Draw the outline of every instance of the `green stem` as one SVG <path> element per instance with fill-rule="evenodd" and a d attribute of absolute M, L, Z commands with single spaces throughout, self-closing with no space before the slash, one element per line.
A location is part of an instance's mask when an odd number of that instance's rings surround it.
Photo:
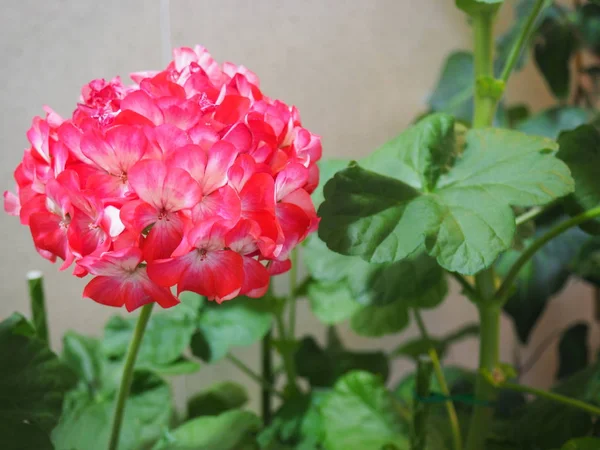
<path fill-rule="evenodd" d="M 531 220 L 536 218 L 540 215 L 545 211 L 545 208 L 539 207 L 534 207 L 528 211 L 518 216 L 515 220 L 516 226 L 519 226 Z"/>
<path fill-rule="evenodd" d="M 496 391 L 482 375 L 478 375 L 476 380 L 475 397 L 478 403 L 475 406 L 472 413 L 466 447 L 467 450 L 483 450 L 485 447 L 485 443 L 492 421 L 493 409 L 486 404 L 495 402 L 496 396 Z M 479 304 L 479 312 L 481 323 L 481 329 L 479 359 L 480 357 L 479 368 L 490 372 L 497 366 L 499 355 L 500 319 L 501 309 L 499 305 L 489 304 Z"/>
<path fill-rule="evenodd" d="M 437 353 L 425 325 L 419 310 L 416 308 L 413 310 L 416 322 L 422 336 L 429 344 L 428 354 L 433 366 L 434 372 L 442 393 L 445 397 L 450 397 L 450 391 L 444 375 L 442 367 Z M 450 400 L 446 400 L 445 405 L 450 423 L 453 440 L 454 450 L 462 450 L 462 439 L 459 420 L 453 402 Z"/>
<path fill-rule="evenodd" d="M 275 390 L 271 383 L 269 383 L 267 379 L 262 377 L 245 364 L 245 363 L 229 352 L 227 355 L 228 360 L 249 377 L 255 381 L 271 394 L 273 394 L 279 397 L 282 397 L 282 394 Z"/>
<path fill-rule="evenodd" d="M 427 441 L 427 422 L 431 405 L 420 400 L 429 397 L 430 393 L 431 376 L 433 365 L 432 361 L 427 357 L 422 355 L 417 359 L 416 381 L 415 385 L 416 397 L 414 401 L 414 407 L 412 425 L 410 440 L 410 446 L 411 450 L 425 450 Z"/>
<path fill-rule="evenodd" d="M 283 361 L 284 369 L 285 370 L 288 383 L 287 387 L 292 395 L 297 394 L 299 390 L 296 380 L 296 367 L 293 353 L 289 351 L 291 343 L 286 333 L 284 321 L 281 313 L 276 313 L 275 318 L 278 330 L 279 339 L 282 344 L 279 350 Z"/>
<path fill-rule="evenodd" d="M 128 349 L 118 394 L 116 407 L 112 427 L 109 446 L 109 450 L 117 450 L 118 446 L 120 431 L 124 415 L 127 397 L 128 398 L 133 377 L 135 362 L 144 333 L 153 308 L 154 302 L 152 302 L 143 306 L 137 321 L 133 336 Z"/>
<path fill-rule="evenodd" d="M 271 423 L 272 415 L 272 399 L 271 394 L 273 389 L 274 381 L 271 346 L 272 334 L 272 330 L 269 331 L 262 340 L 261 345 L 262 367 L 262 379 L 267 385 L 262 385 L 261 396 L 261 408 L 264 425 L 266 426 Z"/>
<path fill-rule="evenodd" d="M 463 289 L 463 291 L 469 298 L 473 298 L 477 297 L 477 293 L 473 286 L 472 285 L 465 277 L 458 273 L 454 272 L 449 272 L 450 275 L 460 284 Z"/>
<path fill-rule="evenodd" d="M 544 6 L 545 0 L 537 0 L 527 19 L 526 23 L 521 29 L 511 48 L 509 55 L 504 67 L 500 79 L 506 83 L 508 80 L 513 70 L 526 43 L 529 39 L 533 30 L 537 18 Z"/>
<path fill-rule="evenodd" d="M 495 296 L 496 300 L 502 304 L 508 295 L 512 285 L 522 267 L 532 258 L 534 254 L 548 242 L 564 232 L 587 221 L 596 217 L 600 216 L 600 207 L 596 207 L 574 217 L 557 225 L 535 241 L 526 249 L 512 266 Z"/>
<path fill-rule="evenodd" d="M 488 77 L 493 77 L 493 57 L 494 43 L 492 31 L 493 29 L 494 13 L 482 13 L 473 17 L 474 43 L 475 89 L 475 96 L 474 100 L 475 112 L 473 123 L 473 128 L 487 127 L 491 126 L 496 108 L 496 99 L 488 95 L 481 95 L 478 91 L 477 84 L 477 80 Z"/>
<path fill-rule="evenodd" d="M 36 336 L 44 342 L 49 343 L 49 336 L 45 303 L 45 298 L 43 286 L 43 274 L 39 271 L 29 271 L 27 275 L 33 323 L 36 331 Z"/>
<path fill-rule="evenodd" d="M 596 416 L 600 416 L 600 408 L 580 400 L 561 395 L 556 393 L 514 383 L 507 382 L 500 384 L 499 388 L 504 389 L 531 394 L 540 397 L 585 411 Z"/>
<path fill-rule="evenodd" d="M 298 250 L 293 248 L 290 255 L 291 264 L 289 284 L 289 296 L 288 300 L 289 306 L 289 338 L 293 340 L 295 335 L 296 315 L 296 304 L 297 276 Z"/>

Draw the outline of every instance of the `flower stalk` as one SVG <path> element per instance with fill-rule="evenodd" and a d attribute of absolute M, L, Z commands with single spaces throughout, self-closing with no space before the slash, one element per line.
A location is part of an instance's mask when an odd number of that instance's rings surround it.
<path fill-rule="evenodd" d="M 128 349 L 120 385 L 117 398 L 117 403 L 115 409 L 108 450 L 117 450 L 119 441 L 120 432 L 125 411 L 126 401 L 129 395 L 133 377 L 135 363 L 145 330 L 151 314 L 154 303 L 154 301 L 143 306 L 137 321 L 133 336 Z"/>

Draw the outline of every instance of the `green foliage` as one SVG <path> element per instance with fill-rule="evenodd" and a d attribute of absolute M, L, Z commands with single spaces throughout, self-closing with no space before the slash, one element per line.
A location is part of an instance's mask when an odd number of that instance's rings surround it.
<path fill-rule="evenodd" d="M 441 360 L 444 358 L 449 348 L 454 344 L 464 339 L 479 335 L 479 325 L 475 324 L 468 324 L 455 331 L 441 338 L 431 338 L 427 340 L 421 337 L 406 341 L 390 353 L 392 357 L 406 357 L 415 360 L 421 355 L 427 354 L 432 344 Z"/>
<path fill-rule="evenodd" d="M 105 450 L 108 445 L 115 404 L 115 392 L 111 395 L 95 393 L 83 385 L 68 394 L 60 422 L 53 432 L 52 439 L 57 449 Z M 126 403 L 125 412 L 119 443 L 119 450 L 141 450 L 157 440 L 168 425 L 173 413 L 171 396 L 169 388 L 161 379 L 147 372 L 140 372 L 135 374 L 130 395 Z"/>
<path fill-rule="evenodd" d="M 567 167 L 553 155 L 558 146 L 550 140 L 526 135 L 513 131 L 492 129 L 472 130 L 467 133 L 464 153 L 439 181 L 431 192 L 420 190 L 423 186 L 419 175 L 428 166 L 413 163 L 428 160 L 419 156 L 423 152 L 428 155 L 436 144 L 446 154 L 455 154 L 455 145 L 450 141 L 444 116 L 434 115 L 427 117 L 365 160 L 366 168 L 379 167 L 382 173 L 376 173 L 354 164 L 336 174 L 324 187 L 325 201 L 318 210 L 322 218 L 318 234 L 332 250 L 347 255 L 356 255 L 374 263 L 390 262 L 406 258 L 423 246 L 447 270 L 467 274 L 474 274 L 491 265 L 499 254 L 510 247 L 515 230 L 514 219 L 510 206 L 530 206 L 543 204 L 567 194 L 573 190 L 573 183 Z"/>
<path fill-rule="evenodd" d="M 206 416 L 193 419 L 170 431 L 166 432 L 162 439 L 151 449 L 155 450 L 250 450 L 257 449 L 254 436 L 260 428 L 260 419 L 250 412 L 238 410 L 231 410 L 216 416 Z"/>
<path fill-rule="evenodd" d="M 253 299 L 244 297 L 239 297 L 234 301 L 221 304 L 209 303 L 204 305 L 197 322 L 198 331 L 194 334 L 191 344 L 193 354 L 207 362 L 213 362 L 223 358 L 233 347 L 251 345 L 264 337 L 271 327 L 272 317 L 270 310 L 272 304 L 268 298 Z"/>
<path fill-rule="evenodd" d="M 305 261 L 312 280 L 307 291 L 312 310 L 321 321 L 327 324 L 335 324 L 350 318 L 353 329 L 358 333 L 368 336 L 379 336 L 400 331 L 408 324 L 408 307 L 431 308 L 439 304 L 447 294 L 447 283 L 442 270 L 433 259 L 424 254 L 420 254 L 408 259 L 393 263 L 371 264 L 358 257 L 347 257 L 333 252 L 315 236 L 310 236 L 304 248 Z"/>
<path fill-rule="evenodd" d="M 527 342 L 537 321 L 545 309 L 550 299 L 563 288 L 570 274 L 570 263 L 576 256 L 580 247 L 587 239 L 586 235 L 576 228 L 572 228 L 547 244 L 534 255 L 526 264 L 519 273 L 516 282 L 516 288 L 505 305 L 504 310 L 510 315 L 513 320 L 517 334 L 521 342 Z M 501 276 L 505 275 L 524 250 L 511 249 L 502 256 L 496 266 L 498 272 Z M 560 222 L 562 218 L 558 218 L 538 227 L 533 236 L 524 240 L 525 248 L 555 225 Z"/>
<path fill-rule="evenodd" d="M 248 402 L 248 395 L 244 387 L 236 383 L 229 381 L 225 381 L 214 384 L 207 389 L 191 397 L 187 403 L 187 411 L 188 419 L 203 416 L 209 416 L 218 415 L 226 411 L 233 409 L 240 408 Z"/>
<path fill-rule="evenodd" d="M 558 371 L 556 377 L 560 379 L 570 376 L 586 368 L 589 361 L 589 347 L 588 342 L 589 328 L 587 324 L 581 323 L 577 323 L 565 331 L 561 337 L 558 350 L 559 354 L 559 362 Z"/>
<path fill-rule="evenodd" d="M 593 421 L 589 414 L 568 405 L 561 404 L 544 398 L 538 398 L 525 406 L 510 418 L 508 422 L 500 425 L 500 431 L 509 442 L 519 445 L 518 448 L 546 450 L 555 449 L 573 438 L 587 436 L 593 430 Z M 555 392 L 584 401 L 597 404 L 600 400 L 600 371 L 598 365 L 594 365 L 566 379 L 554 388 Z"/>
<path fill-rule="evenodd" d="M 600 4 L 589 3 L 584 5 L 583 5 L 578 14 L 578 26 L 581 37 L 585 46 L 593 52 L 597 54 L 600 52 Z"/>
<path fill-rule="evenodd" d="M 439 79 L 429 99 L 428 104 L 431 110 L 435 112 L 441 112 L 451 114 L 458 120 L 462 120 L 469 123 L 472 121 L 473 113 L 473 105 L 474 87 L 471 79 L 474 71 L 473 56 L 470 52 L 459 51 L 451 54 L 446 60 Z"/>
<path fill-rule="evenodd" d="M 571 440 L 564 444 L 561 450 L 595 450 L 600 449 L 600 439 L 593 437 L 585 437 Z"/>
<path fill-rule="evenodd" d="M 567 209 L 570 214 L 575 215 L 592 208 L 600 205 L 600 185 L 598 181 L 600 174 L 600 133 L 593 125 L 582 125 L 574 130 L 565 132 L 560 135 L 559 141 L 560 149 L 557 156 L 567 164 L 576 183 L 575 190 L 567 199 Z M 585 223 L 582 227 L 589 232 L 600 233 L 600 220 L 596 219 L 592 222 Z"/>
<path fill-rule="evenodd" d="M 385 388 L 379 378 L 367 372 L 351 372 L 340 379 L 335 385 L 334 389 L 323 402 L 321 409 L 324 431 L 324 446 L 329 450 L 357 450 L 387 448 L 403 449 L 408 447 L 406 426 L 397 415 L 394 406 L 394 401 L 391 395 Z"/>
<path fill-rule="evenodd" d="M 494 13 L 498 8 L 505 0 L 455 0 L 456 6 L 465 12 L 470 15 L 474 15 L 482 13 Z"/>
<path fill-rule="evenodd" d="M 307 378 L 312 387 L 332 387 L 336 380 L 346 373 L 355 370 L 361 370 L 370 372 L 381 377 L 385 381 L 389 374 L 389 364 L 386 354 L 380 351 L 364 352 L 351 351 L 344 349 L 333 327 L 329 327 L 328 332 L 328 340 L 326 348 L 321 348 L 313 337 L 305 337 L 301 340 L 300 345 L 295 354 L 296 365 L 299 376 Z"/>
<path fill-rule="evenodd" d="M 21 448 L 26 443 L 40 445 L 41 449 L 51 448 L 48 437 L 52 429 L 57 423 L 61 414 L 63 398 L 66 392 L 75 385 L 76 379 L 74 374 L 48 347 L 46 342 L 38 338 L 32 325 L 22 315 L 14 314 L 0 323 L 0 359 L 2 368 L 0 379 L 0 416 L 3 433 L 3 444 L 11 448 Z"/>
<path fill-rule="evenodd" d="M 517 127 L 517 129 L 528 134 L 542 136 L 552 139 L 557 139 L 562 131 L 570 130 L 586 123 L 590 118 L 590 112 L 579 107 L 566 107 L 552 107 L 534 115 L 523 121 Z M 560 150 L 557 156 L 562 159 L 560 155 L 563 150 L 562 146 L 559 141 Z"/>

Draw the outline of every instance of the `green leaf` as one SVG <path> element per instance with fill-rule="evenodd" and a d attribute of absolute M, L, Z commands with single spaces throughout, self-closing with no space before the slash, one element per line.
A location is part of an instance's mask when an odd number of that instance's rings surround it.
<path fill-rule="evenodd" d="M 231 410 L 216 416 L 206 416 L 193 419 L 171 431 L 153 447 L 153 450 L 239 450 L 256 448 L 251 446 L 254 441 L 253 434 L 257 432 L 261 423 L 260 419 L 250 412 L 238 410 Z"/>
<path fill-rule="evenodd" d="M 190 360 L 184 357 L 181 357 L 176 360 L 166 365 L 149 365 L 144 367 L 145 370 L 148 370 L 162 376 L 167 376 L 182 375 L 194 373 L 198 371 L 201 366 L 198 362 Z"/>
<path fill-rule="evenodd" d="M 353 330 L 358 334 L 370 337 L 379 337 L 398 332 L 407 327 L 409 323 L 408 305 L 400 301 L 395 302 L 386 304 L 382 306 L 378 305 L 367 305 L 352 316 L 350 324 Z"/>
<path fill-rule="evenodd" d="M 274 449 L 287 448 L 299 450 L 320 450 L 323 439 L 323 423 L 320 411 L 320 407 L 323 401 L 327 397 L 329 390 L 312 390 L 310 395 L 296 396 L 288 400 L 278 409 L 269 426 L 262 430 L 258 437 L 258 441 L 261 449 Z"/>
<path fill-rule="evenodd" d="M 505 0 L 455 0 L 457 7 L 472 16 L 482 13 L 494 13 L 500 6 Z"/>
<path fill-rule="evenodd" d="M 363 306 L 355 300 L 353 294 L 345 282 L 335 282 L 331 283 L 321 282 L 313 282 L 308 287 L 308 297 L 312 311 L 323 324 L 332 325 L 341 322 L 350 318 L 356 311 L 360 310 Z"/>
<path fill-rule="evenodd" d="M 565 99 L 569 96 L 570 82 L 570 59 L 576 50 L 577 44 L 577 40 L 570 23 L 563 18 L 546 17 L 539 27 L 537 43 L 534 48 L 535 61 L 546 81 L 552 93 L 560 99 Z"/>
<path fill-rule="evenodd" d="M 334 341 L 336 345 L 329 345 L 322 349 L 313 337 L 304 337 L 301 341 L 299 349 L 295 352 L 295 359 L 298 375 L 307 379 L 312 387 L 330 387 L 343 375 L 354 370 L 360 370 L 367 371 L 380 376 L 382 380 L 386 380 L 389 374 L 389 362 L 385 353 L 378 351 L 349 351 L 343 348 L 336 335 Z M 329 333 L 335 333 L 335 328 L 329 327 Z"/>
<path fill-rule="evenodd" d="M 194 355 L 208 362 L 213 362 L 223 358 L 234 347 L 251 345 L 264 337 L 271 327 L 272 321 L 272 314 L 270 313 L 271 303 L 266 297 L 257 299 L 239 297 L 234 300 L 220 304 L 212 303 L 206 304 L 200 315 L 197 323 L 199 330 L 192 340 L 192 351 Z"/>
<path fill-rule="evenodd" d="M 590 113 L 582 108 L 566 106 L 567 107 L 552 107 L 533 116 L 522 122 L 518 125 L 517 129 L 528 134 L 547 137 L 553 139 L 557 139 L 561 132 L 573 129 L 586 123 L 590 118 Z M 560 159 L 560 149 L 558 155 Z M 562 144 L 560 148 L 562 151 Z"/>
<path fill-rule="evenodd" d="M 440 359 L 444 358 L 450 346 L 466 338 L 479 335 L 479 325 L 475 324 L 469 324 L 462 327 L 456 331 L 440 338 L 431 338 L 427 340 L 423 338 L 416 338 L 406 341 L 394 350 L 390 356 L 395 357 L 406 357 L 417 360 L 420 355 L 427 354 L 432 344 L 436 351 Z"/>
<path fill-rule="evenodd" d="M 597 287 L 600 287 L 600 239 L 596 236 L 588 240 L 582 245 L 576 257 L 571 264 L 571 269 L 573 273 L 583 279 Z"/>
<path fill-rule="evenodd" d="M 85 383 L 88 388 L 94 392 L 98 391 L 102 387 L 103 378 L 105 374 L 104 359 L 100 342 L 96 339 L 80 335 L 72 331 L 68 331 L 63 337 L 63 353 L 62 357 L 65 362 L 77 375 L 80 380 Z"/>
<path fill-rule="evenodd" d="M 520 129 L 519 125 L 524 122 L 529 118 L 531 114 L 528 106 L 524 104 L 517 104 L 506 109 L 506 114 L 509 128 L 515 128 Z M 535 132 L 530 134 L 536 134 Z"/>
<path fill-rule="evenodd" d="M 513 416 L 503 429 L 503 433 L 506 439 L 512 441 L 521 448 L 533 448 L 541 450 L 548 450 L 555 449 L 573 438 L 589 435 L 592 431 L 593 423 L 590 415 L 578 409 L 543 398 L 537 398 L 525 406 Z M 600 403 L 600 371 L 598 365 L 594 365 L 570 377 L 561 383 L 553 390 L 557 393 L 595 404 Z"/>
<path fill-rule="evenodd" d="M 585 437 L 583 438 L 579 438 L 568 441 L 562 448 L 561 450 L 596 450 L 600 449 L 600 439 L 593 437 Z"/>
<path fill-rule="evenodd" d="M 600 52 L 600 5 L 591 3 L 583 5 L 579 11 L 578 18 L 578 29 L 586 47 L 597 54 Z"/>
<path fill-rule="evenodd" d="M 317 187 L 311 195 L 314 204 L 316 208 L 324 201 L 323 193 L 323 188 L 325 184 L 337 171 L 341 170 L 347 166 L 349 162 L 348 160 L 332 159 L 325 159 L 327 160 L 322 160 L 317 163 L 319 168 L 319 183 Z"/>
<path fill-rule="evenodd" d="M 142 373 L 136 372 L 130 396 L 126 403 L 124 416 L 119 443 L 119 450 L 135 450 L 146 448 L 159 438 L 163 429 L 167 427 L 173 412 L 169 387 L 162 380 L 148 373 Z M 70 393 L 65 404 L 65 410 L 58 425 L 53 431 L 52 439 L 57 449 L 105 450 L 108 446 L 115 405 L 115 397 L 90 396 L 86 390 L 75 390 Z"/>
<path fill-rule="evenodd" d="M 188 419 L 203 416 L 211 416 L 218 415 L 226 411 L 233 409 L 240 408 L 248 402 L 248 396 L 245 388 L 239 384 L 229 381 L 215 383 L 214 385 L 190 398 L 187 403 Z"/>
<path fill-rule="evenodd" d="M 403 163 L 397 156 L 403 150 L 394 146 L 385 147 L 364 161 L 374 168 L 373 160 L 391 167 L 397 165 L 396 175 L 409 178 L 401 180 L 375 173 L 355 165 L 337 173 L 325 186 L 325 201 L 318 210 L 322 219 L 318 234 L 332 250 L 347 255 L 359 256 L 373 263 L 390 262 L 406 258 L 425 244 L 428 253 L 444 268 L 464 274 L 474 274 L 491 265 L 499 254 L 510 247 L 515 229 L 514 216 L 509 206 L 529 206 L 543 204 L 567 194 L 573 190 L 573 183 L 566 165 L 553 156 L 558 147 L 553 141 L 513 131 L 494 129 L 469 130 L 466 139 L 466 149 L 448 173 L 441 176 L 433 192 L 421 192 L 408 184 L 418 185 L 418 181 L 410 172 L 399 170 Z M 437 124 L 430 119 L 419 123 L 403 134 L 447 141 Z M 428 141 L 422 148 L 430 148 L 432 144 Z M 414 132 L 414 128 L 421 129 L 421 134 Z M 414 152 L 409 145 L 405 151 Z M 438 126 L 437 133 L 430 130 Z M 422 147 L 417 141 L 414 146 Z"/>
<path fill-rule="evenodd" d="M 152 315 L 147 326 L 136 361 L 136 368 L 140 369 L 155 370 L 161 367 L 165 368 L 176 362 L 181 360 L 183 353 L 188 346 L 195 329 L 199 310 L 203 300 L 199 295 L 192 293 L 181 293 L 181 303 L 168 310 Z M 112 316 L 105 326 L 103 345 L 103 349 L 106 355 L 111 358 L 124 358 L 135 329 L 137 318 L 124 318 L 120 316 Z"/>
<path fill-rule="evenodd" d="M 589 347 L 588 342 L 589 328 L 587 324 L 583 323 L 577 323 L 566 330 L 561 337 L 558 348 L 559 358 L 559 366 L 556 378 L 562 379 L 582 370 L 588 365 L 588 361 Z"/>
<path fill-rule="evenodd" d="M 42 430 L 34 424 L 13 422 L 0 422 L 0 433 L 3 450 L 54 450 L 54 447 L 47 432 Z"/>
<path fill-rule="evenodd" d="M 329 450 L 355 450 L 390 448 L 408 448 L 408 439 L 406 435 L 406 427 L 395 414 L 392 397 L 378 377 L 366 372 L 351 372 L 337 382 L 334 389 L 324 401 L 321 407 L 325 437 L 324 446 Z"/>
<path fill-rule="evenodd" d="M 527 343 L 533 329 L 551 298 L 563 288 L 570 274 L 569 266 L 583 244 L 587 239 L 586 234 L 576 228 L 572 228 L 551 241 L 539 250 L 525 265 L 519 273 L 516 282 L 516 289 L 503 308 L 512 318 L 519 338 L 522 343 Z M 496 266 L 499 275 L 504 276 L 523 252 L 512 248 L 503 255 Z M 558 223 L 562 221 L 563 217 L 539 226 L 532 237 L 524 241 L 525 248 Z"/>
<path fill-rule="evenodd" d="M 473 117 L 473 103 L 474 89 L 473 78 L 474 68 L 473 55 L 469 52 L 459 51 L 453 53 L 447 58 L 436 86 L 428 101 L 428 105 L 432 111 L 448 113 L 459 119 L 470 123 Z"/>
<path fill-rule="evenodd" d="M 567 198 L 566 206 L 570 215 L 576 215 L 586 210 L 600 205 L 600 184 L 598 180 L 600 173 L 600 133 L 593 125 L 584 125 L 573 130 L 562 133 L 559 138 L 560 149 L 557 156 L 568 165 L 575 180 L 575 192 Z M 584 224 L 582 228 L 589 232 L 596 234 L 600 233 L 600 219 L 595 219 Z"/>
<path fill-rule="evenodd" d="M 35 441 L 47 444 L 47 436 L 58 421 L 61 414 L 64 394 L 76 384 L 75 374 L 48 348 L 47 343 L 35 337 L 35 330 L 24 317 L 18 314 L 14 314 L 0 323 L 0 359 L 2 368 L 0 378 L 0 421 L 4 426 L 12 429 L 13 441 L 18 448 L 24 448 L 25 443 Z"/>

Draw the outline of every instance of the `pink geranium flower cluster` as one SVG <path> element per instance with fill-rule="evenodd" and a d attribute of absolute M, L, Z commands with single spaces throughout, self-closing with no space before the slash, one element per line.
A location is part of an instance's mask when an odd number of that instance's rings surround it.
<path fill-rule="evenodd" d="M 126 87 L 119 78 L 93 81 L 83 88 L 81 99 L 71 118 L 64 120 L 48 108 L 45 120 L 37 116 L 27 134 L 30 145 L 15 172 L 18 193 L 5 192 L 5 209 L 29 226 L 38 253 L 50 260 L 63 259 L 61 270 L 73 265 L 76 276 L 94 275 L 83 295 L 105 305 L 124 306 L 130 311 L 153 300 L 167 308 L 179 302 L 169 289 L 176 284 L 178 293 L 191 290 L 219 302 L 241 295 L 260 297 L 267 291 L 270 276 L 290 269 L 289 252 L 317 227 L 318 221 L 310 195 L 319 182 L 316 162 L 321 156 L 320 138 L 302 127 L 297 109 L 261 94 L 258 77 L 244 67 L 226 63 L 219 66 L 203 47 L 174 49 L 174 59 L 164 71 L 136 73 L 131 76 L 135 84 Z"/>

